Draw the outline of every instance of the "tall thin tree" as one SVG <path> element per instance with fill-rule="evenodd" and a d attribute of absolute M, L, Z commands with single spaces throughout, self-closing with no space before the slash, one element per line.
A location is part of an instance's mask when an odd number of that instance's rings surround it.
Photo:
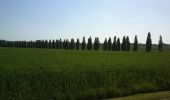
<path fill-rule="evenodd" d="M 75 48 L 75 43 L 73 38 L 72 37 L 70 44 L 70 49 L 74 50 Z"/>
<path fill-rule="evenodd" d="M 85 38 L 84 36 L 81 44 L 81 49 L 84 50 L 86 49 L 86 45 Z"/>
<path fill-rule="evenodd" d="M 52 47 L 52 43 L 50 39 L 49 41 L 49 49 L 53 48 Z"/>
<path fill-rule="evenodd" d="M 121 46 L 119 37 L 117 40 L 117 51 L 120 51 Z"/>
<path fill-rule="evenodd" d="M 126 38 L 126 51 L 130 51 L 130 41 L 128 35 Z"/>
<path fill-rule="evenodd" d="M 137 35 L 135 35 L 133 47 L 133 51 L 138 51 L 138 42 Z"/>
<path fill-rule="evenodd" d="M 126 39 L 124 35 L 123 37 L 121 46 L 121 50 L 124 51 L 126 50 Z"/>
<path fill-rule="evenodd" d="M 162 37 L 160 34 L 159 40 L 158 49 L 161 53 L 163 49 L 163 44 Z"/>
<path fill-rule="evenodd" d="M 111 51 L 112 49 L 112 42 L 111 37 L 109 37 L 108 42 L 108 50 Z"/>
<path fill-rule="evenodd" d="M 106 37 L 105 40 L 103 44 L 103 50 L 108 50 L 108 46 L 107 39 Z"/>
<path fill-rule="evenodd" d="M 78 37 L 77 39 L 76 46 L 76 50 L 79 50 L 80 43 Z"/>
<path fill-rule="evenodd" d="M 92 50 L 92 40 L 91 35 L 88 39 L 87 48 L 87 50 Z"/>
<path fill-rule="evenodd" d="M 63 46 L 63 44 L 61 39 L 60 37 L 59 45 L 59 49 L 61 49 Z"/>
<path fill-rule="evenodd" d="M 115 35 L 114 40 L 112 46 L 112 51 L 116 51 L 117 47 L 116 37 Z"/>
<path fill-rule="evenodd" d="M 152 48 L 152 44 L 151 35 L 149 31 L 146 42 L 146 50 L 147 52 L 151 52 Z"/>
<path fill-rule="evenodd" d="M 55 40 L 52 40 L 52 49 L 55 49 Z"/>
<path fill-rule="evenodd" d="M 66 39 L 65 45 L 66 49 L 70 49 L 69 48 L 70 43 L 68 39 Z"/>

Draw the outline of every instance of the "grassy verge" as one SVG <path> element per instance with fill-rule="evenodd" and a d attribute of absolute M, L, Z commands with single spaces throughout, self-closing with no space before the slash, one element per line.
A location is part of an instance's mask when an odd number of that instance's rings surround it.
<path fill-rule="evenodd" d="M 117 98 L 111 99 L 106 99 L 109 100 L 170 100 L 170 91 L 165 91 L 163 92 L 150 93 L 144 94 L 139 94 L 131 96 Z"/>

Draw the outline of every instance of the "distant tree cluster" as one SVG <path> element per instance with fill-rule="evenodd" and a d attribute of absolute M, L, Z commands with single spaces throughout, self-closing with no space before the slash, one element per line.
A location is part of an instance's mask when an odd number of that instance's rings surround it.
<path fill-rule="evenodd" d="M 93 47 L 94 45 L 94 50 L 99 50 L 100 48 L 100 42 L 98 37 L 96 37 L 94 43 Z"/>
<path fill-rule="evenodd" d="M 111 37 L 108 38 L 108 41 L 106 37 L 103 43 L 100 43 L 99 39 L 97 36 L 94 40 L 94 43 L 93 41 L 91 37 L 91 35 L 88 39 L 87 44 L 84 36 L 82 41 L 81 44 L 78 38 L 77 39 L 76 43 L 73 38 L 69 41 L 68 39 L 64 39 L 62 42 L 62 39 L 56 40 L 45 40 L 27 41 L 12 41 L 0 40 L 0 47 L 10 47 L 27 48 L 39 48 L 56 49 L 62 49 L 81 50 L 79 49 L 84 50 L 100 50 L 101 47 L 104 51 L 130 51 L 131 49 L 132 44 L 131 44 L 128 36 L 123 36 L 122 43 L 120 43 L 120 39 L 115 36 L 113 42 Z M 151 52 L 152 48 L 152 44 L 151 35 L 149 31 L 146 41 L 146 50 L 147 52 Z M 132 49 L 134 52 L 138 51 L 138 39 L 136 34 L 134 40 L 134 41 Z M 162 36 L 160 36 L 158 46 L 158 50 L 161 52 L 163 49 L 163 45 Z"/>
<path fill-rule="evenodd" d="M 128 35 L 127 37 L 124 36 L 122 41 L 121 50 L 124 51 L 130 51 L 130 43 Z"/>
<path fill-rule="evenodd" d="M 105 38 L 105 40 L 103 44 L 103 50 L 114 51 L 120 51 L 121 49 L 121 45 L 120 40 L 118 37 L 116 41 L 116 37 L 115 35 L 114 40 L 112 44 L 112 40 L 110 36 L 107 42 L 107 38 Z"/>

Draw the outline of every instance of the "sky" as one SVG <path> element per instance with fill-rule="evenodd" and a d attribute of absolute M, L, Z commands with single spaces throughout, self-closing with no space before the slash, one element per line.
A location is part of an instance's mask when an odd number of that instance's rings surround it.
<path fill-rule="evenodd" d="M 151 32 L 152 43 L 158 43 L 160 34 L 162 35 L 164 43 L 170 44 L 170 0 L 0 0 L 0 39 L 11 40 L 27 40 L 50 39 L 54 39 L 65 38 L 69 39 L 74 38 L 74 39 L 79 38 L 81 41 L 83 36 L 85 36 L 87 41 L 88 37 L 92 36 L 93 41 L 95 37 L 99 37 L 100 42 L 103 42 L 105 38 L 111 37 L 113 39 L 115 35 L 122 40 L 123 36 L 129 36 L 131 42 L 133 43 L 136 34 L 140 43 L 146 43 L 146 39 L 148 32 Z"/>

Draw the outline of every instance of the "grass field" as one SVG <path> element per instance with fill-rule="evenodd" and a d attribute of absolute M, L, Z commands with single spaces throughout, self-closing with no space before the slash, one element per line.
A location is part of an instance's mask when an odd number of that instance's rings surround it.
<path fill-rule="evenodd" d="M 125 96 L 139 93 L 154 92 L 162 90 L 170 90 L 170 51 L 159 52 L 155 51 L 150 53 L 147 53 L 143 51 L 137 52 L 124 52 L 90 51 L 85 51 L 45 49 L 35 49 L 13 48 L 0 48 L 0 98 L 7 100 L 15 99 L 26 100 L 52 100 L 67 99 L 65 100 L 74 99 L 87 99 L 85 100 L 96 99 L 109 98 L 121 96 Z"/>

